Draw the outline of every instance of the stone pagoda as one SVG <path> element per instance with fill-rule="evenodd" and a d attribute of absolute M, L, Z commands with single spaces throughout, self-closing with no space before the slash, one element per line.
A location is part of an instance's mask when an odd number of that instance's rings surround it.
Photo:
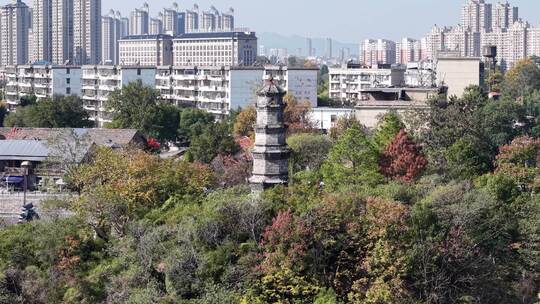
<path fill-rule="evenodd" d="M 277 185 L 286 185 L 288 182 L 288 160 L 290 153 L 286 143 L 286 128 L 284 124 L 284 113 L 285 105 L 283 98 L 286 92 L 275 83 L 271 77 L 265 81 L 264 88 L 257 93 L 258 97 L 256 106 L 257 114 L 257 119 L 255 127 L 255 146 L 252 151 L 253 159 L 253 171 L 250 179 L 251 187 L 254 192 L 259 192 Z"/>

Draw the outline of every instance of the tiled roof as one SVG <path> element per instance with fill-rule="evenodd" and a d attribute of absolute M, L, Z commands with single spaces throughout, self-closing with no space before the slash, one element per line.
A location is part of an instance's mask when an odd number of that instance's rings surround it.
<path fill-rule="evenodd" d="M 64 134 L 68 135 L 72 132 L 80 137 L 85 136 L 89 136 L 89 140 L 99 146 L 112 146 L 116 145 L 121 146 L 127 146 L 133 144 L 142 144 L 145 140 L 143 136 L 135 129 L 84 129 L 42 128 L 0 128 L 0 139 L 25 140 L 34 140 L 47 141 L 56 139 Z"/>

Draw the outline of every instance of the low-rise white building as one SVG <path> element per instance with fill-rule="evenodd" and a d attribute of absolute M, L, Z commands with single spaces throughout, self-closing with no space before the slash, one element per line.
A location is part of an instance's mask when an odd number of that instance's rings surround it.
<path fill-rule="evenodd" d="M 18 66 L 9 66 L 5 67 L 4 72 L 6 84 L 5 85 L 5 98 L 9 108 L 13 110 L 20 102 L 20 100 L 23 96 L 34 95 L 40 100 L 47 98 L 52 98 L 53 95 L 81 95 L 81 66 L 41 65 L 20 65 Z"/>
<path fill-rule="evenodd" d="M 128 66 L 103 65 L 99 66 L 93 65 L 86 65 L 82 67 L 82 96 L 84 109 L 89 112 L 90 119 L 96 122 L 97 126 L 101 127 L 106 123 L 111 121 L 110 113 L 107 110 L 107 103 L 110 93 L 117 89 L 119 89 L 131 82 L 136 81 L 140 81 L 145 85 L 154 86 L 155 82 L 156 71 L 156 67 Z"/>
<path fill-rule="evenodd" d="M 386 88 L 402 86 L 404 82 L 404 69 L 400 67 L 396 67 L 384 66 L 386 67 L 376 66 L 369 68 L 363 67 L 359 65 L 350 65 L 344 68 L 329 68 L 329 97 L 333 100 L 339 100 L 351 102 L 366 100 L 368 96 L 365 90 L 376 88 Z"/>
<path fill-rule="evenodd" d="M 314 123 L 316 128 L 326 133 L 328 133 L 330 130 L 337 122 L 341 118 L 356 118 L 356 110 L 353 108 L 343 108 L 321 107 L 316 108 L 312 108 L 310 112 L 310 120 Z"/>
<path fill-rule="evenodd" d="M 125 65 L 154 66 L 171 65 L 173 57 L 172 36 L 160 34 L 158 35 L 145 35 L 129 36 L 119 40 L 119 59 L 120 65 Z"/>
<path fill-rule="evenodd" d="M 159 92 L 162 99 L 181 107 L 196 107 L 207 111 L 219 118 L 229 114 L 231 110 L 245 107 L 255 102 L 255 93 L 262 84 L 264 78 L 271 76 L 287 91 L 291 93 L 296 99 L 309 101 L 313 107 L 317 107 L 317 69 L 289 69 L 285 67 L 270 66 L 266 67 L 209 67 L 179 66 L 164 66 L 158 68 L 156 76 L 156 88 Z"/>

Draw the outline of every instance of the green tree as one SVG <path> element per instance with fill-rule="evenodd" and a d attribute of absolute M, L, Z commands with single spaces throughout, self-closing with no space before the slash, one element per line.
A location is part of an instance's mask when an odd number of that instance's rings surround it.
<path fill-rule="evenodd" d="M 157 208 L 173 195 L 201 195 L 204 187 L 209 187 L 214 179 L 208 167 L 181 162 L 160 161 L 159 157 L 148 154 L 142 151 L 117 151 L 107 148 L 98 148 L 91 163 L 80 165 L 72 175 L 72 185 L 80 191 L 80 196 L 75 198 L 66 207 L 85 220 L 96 231 L 97 235 L 105 240 L 109 239 L 110 232 L 114 231 L 117 235 L 125 235 L 127 226 L 132 220 L 141 218 L 153 208 Z"/>
<path fill-rule="evenodd" d="M 81 128 L 90 127 L 94 124 L 89 119 L 88 113 L 84 110 L 82 100 L 78 97 L 73 95 L 71 96 L 56 95 L 51 99 L 47 99 L 43 100 L 38 103 L 19 108 L 16 112 L 10 113 L 5 119 L 4 124 L 8 127 L 23 127 L 46 128 Z"/>
<path fill-rule="evenodd" d="M 0 127 L 2 127 L 4 126 L 4 122 L 6 117 L 8 113 L 7 107 L 6 103 L 2 102 L 0 102 Z"/>
<path fill-rule="evenodd" d="M 110 94 L 107 109 L 111 111 L 112 115 L 112 122 L 107 126 L 111 128 L 126 128 L 137 129 L 147 136 L 155 138 L 163 142 L 175 140 L 177 136 L 177 127 L 179 123 L 180 116 L 177 110 L 173 106 L 160 103 L 158 99 L 158 92 L 150 86 L 144 86 L 139 80 L 128 84 L 121 89 L 117 89 Z"/>
<path fill-rule="evenodd" d="M 501 92 L 504 80 L 504 75 L 501 71 L 498 70 L 494 71 L 489 71 L 486 77 L 486 82 L 488 85 L 491 92 Z"/>
<path fill-rule="evenodd" d="M 480 153 L 477 149 L 478 144 L 473 143 L 466 139 L 460 139 L 446 150 L 445 156 L 447 163 L 446 170 L 449 177 L 456 179 L 472 179 L 489 171 L 489 158 L 484 154 Z"/>
<path fill-rule="evenodd" d="M 20 98 L 19 102 L 19 106 L 24 107 L 25 107 L 37 104 L 37 96 L 33 94 L 31 95 L 26 95 Z"/>
<path fill-rule="evenodd" d="M 209 125 L 203 130 L 202 134 L 192 139 L 191 144 L 186 155 L 186 158 L 191 161 L 200 162 L 209 164 L 217 155 L 232 155 L 239 151 L 239 147 L 230 132 L 228 122 L 223 122 L 219 123 L 216 123 Z"/>
<path fill-rule="evenodd" d="M 321 170 L 325 184 L 331 189 L 336 189 L 342 186 L 365 185 L 374 185 L 382 181 L 382 175 L 379 173 L 378 162 L 379 153 L 376 147 L 363 131 L 357 127 L 353 126 L 345 131 L 330 151 L 327 159 L 323 165 Z"/>
<path fill-rule="evenodd" d="M 540 90 L 540 70 L 533 60 L 529 59 L 524 59 L 517 62 L 506 74 L 504 80 L 502 91 L 504 97 L 513 100 L 524 97 L 525 96 L 536 90 Z"/>
<path fill-rule="evenodd" d="M 248 106 L 240 112 L 237 116 L 235 120 L 233 133 L 236 137 L 247 136 L 254 140 L 254 128 L 256 121 L 257 115 L 255 107 L 251 106 Z"/>
<path fill-rule="evenodd" d="M 294 174 L 298 172 L 306 170 L 311 171 L 318 171 L 325 160 L 332 145 L 331 141 L 326 136 L 317 134 L 298 134 L 290 136 L 286 141 L 292 152 L 291 156 L 289 160 L 290 166 L 290 173 Z"/>
<path fill-rule="evenodd" d="M 198 109 L 190 108 L 186 108 L 181 111 L 180 120 L 178 126 L 178 130 L 180 141 L 184 143 L 188 143 L 194 138 L 201 135 L 207 126 L 214 124 L 215 119 L 211 114 L 202 110 Z"/>
<path fill-rule="evenodd" d="M 388 145 L 398 134 L 405 126 L 398 114 L 395 112 L 390 112 L 383 115 L 380 119 L 377 127 L 375 132 L 373 136 L 373 140 L 377 147 L 381 153 Z"/>

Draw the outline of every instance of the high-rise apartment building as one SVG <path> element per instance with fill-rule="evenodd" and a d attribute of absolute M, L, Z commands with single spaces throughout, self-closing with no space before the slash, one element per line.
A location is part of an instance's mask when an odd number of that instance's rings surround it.
<path fill-rule="evenodd" d="M 325 57 L 331 59 L 333 56 L 333 45 L 331 37 L 326 39 L 325 52 Z"/>
<path fill-rule="evenodd" d="M 450 28 L 444 33 L 443 38 L 443 46 L 441 50 L 446 51 L 455 51 L 459 52 L 461 56 L 466 57 L 480 57 L 481 55 L 480 47 L 481 43 L 480 37 L 480 33 L 472 31 L 468 28 L 460 25 Z"/>
<path fill-rule="evenodd" d="M 487 3 L 483 0 L 468 0 L 466 4 L 462 7 L 461 18 L 461 23 L 464 27 L 469 29 L 474 32 L 487 32 L 491 31 L 492 23 L 492 4 Z"/>
<path fill-rule="evenodd" d="M 69 61 L 73 64 L 73 52 L 74 48 L 73 43 L 74 38 L 73 25 L 74 0 L 52 0 L 52 6 L 51 8 L 52 12 L 52 24 L 51 37 L 52 41 L 51 45 L 52 53 L 52 63 L 60 65 L 65 64 Z"/>
<path fill-rule="evenodd" d="M 30 62 L 43 61 L 51 62 L 52 58 L 52 0 L 34 0 L 33 4 L 32 27 L 32 39 L 28 41 L 31 45 L 31 52 L 29 52 Z"/>
<path fill-rule="evenodd" d="M 160 15 L 160 18 L 151 18 L 150 21 L 150 25 L 149 34 L 152 35 L 158 35 L 163 33 L 163 28 L 162 15 Z"/>
<path fill-rule="evenodd" d="M 234 9 L 232 8 L 230 8 L 228 12 L 224 13 L 221 14 L 221 25 L 220 29 L 223 31 L 234 31 Z"/>
<path fill-rule="evenodd" d="M 170 9 L 164 9 L 162 16 L 162 20 L 163 28 L 164 33 L 168 35 L 175 35 L 180 34 L 179 29 L 179 20 L 177 7 Z"/>
<path fill-rule="evenodd" d="M 130 24 L 130 35 L 145 35 L 149 33 L 150 20 L 149 17 L 148 4 L 145 3 L 145 6 L 141 9 L 136 9 L 131 13 Z"/>
<path fill-rule="evenodd" d="M 102 16 L 102 59 L 103 63 L 108 64 L 119 64 L 119 54 L 118 41 L 122 38 L 122 24 L 121 17 L 120 13 L 116 13 L 111 10 L 108 16 Z"/>
<path fill-rule="evenodd" d="M 186 10 L 185 17 L 185 33 L 189 33 L 198 32 L 199 28 L 199 17 L 198 6 L 194 6 L 194 10 Z"/>
<path fill-rule="evenodd" d="M 313 56 L 313 52 L 311 51 L 313 51 L 312 40 L 311 38 L 306 38 L 306 56 L 310 57 Z"/>
<path fill-rule="evenodd" d="M 130 35 L 130 23 L 129 18 L 125 17 L 121 17 L 123 18 L 120 18 L 120 35 L 122 38 Z"/>
<path fill-rule="evenodd" d="M 444 41 L 445 35 L 449 30 L 448 28 L 435 25 L 427 35 L 422 41 L 422 48 L 426 58 L 435 59 L 437 56 L 438 52 L 444 48 Z"/>
<path fill-rule="evenodd" d="M 515 22 L 518 20 L 518 7 L 513 7 L 507 2 L 500 2 L 495 4 L 493 8 L 493 29 L 499 28 L 503 29 L 507 29 Z"/>
<path fill-rule="evenodd" d="M 29 58 L 28 53 L 29 10 L 28 6 L 20 0 L 17 0 L 12 3 L 4 6 L 0 8 L 0 40 L 1 56 L 0 65 L 6 66 L 11 65 L 23 64 L 27 63 Z"/>
<path fill-rule="evenodd" d="M 101 0 L 74 0 L 73 18 L 74 48 L 74 64 L 93 64 L 101 62 L 101 45 L 102 41 L 101 32 Z"/>
<path fill-rule="evenodd" d="M 394 41 L 382 39 L 375 40 L 371 39 L 367 39 L 361 43 L 360 58 L 360 62 L 368 66 L 373 66 L 379 64 L 392 64 L 396 63 L 396 44 Z"/>
<path fill-rule="evenodd" d="M 199 31 L 204 32 L 215 32 L 217 29 L 220 22 L 220 16 L 218 11 L 213 6 L 210 11 L 204 11 L 200 16 Z"/>
<path fill-rule="evenodd" d="M 410 62 L 416 62 L 422 59 L 422 55 L 421 44 L 418 40 L 406 37 L 400 40 L 399 43 L 396 43 L 396 63 L 401 64 L 406 64 Z"/>

